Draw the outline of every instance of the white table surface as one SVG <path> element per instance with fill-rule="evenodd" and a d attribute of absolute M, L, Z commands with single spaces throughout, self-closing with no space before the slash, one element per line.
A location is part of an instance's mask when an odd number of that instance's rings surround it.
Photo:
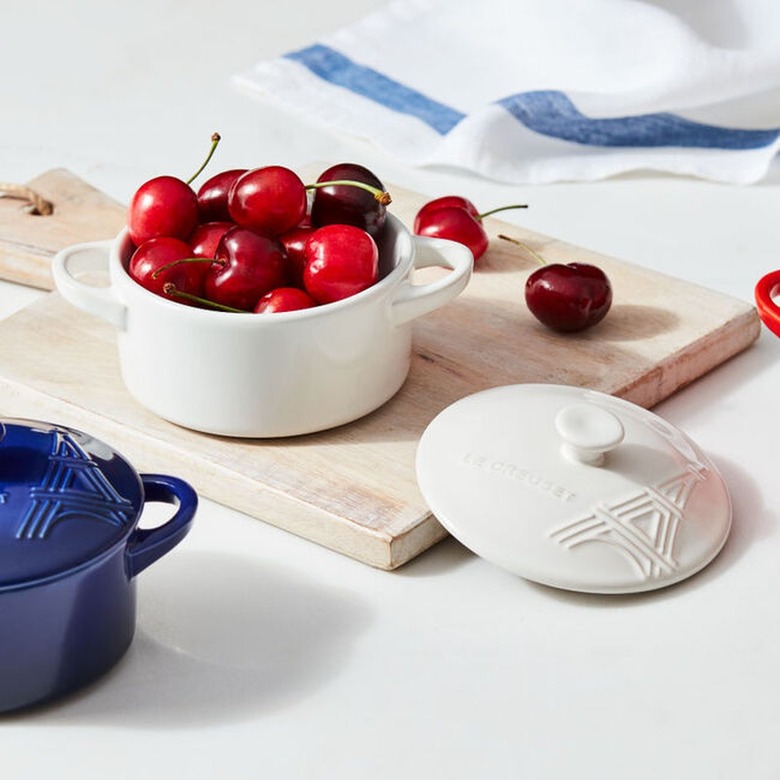
<path fill-rule="evenodd" d="M 509 576 L 449 539 L 395 573 L 381 572 L 205 500 L 186 542 L 139 578 L 138 634 L 127 656 L 114 672 L 86 692 L 43 710 L 0 718 L 0 765 L 6 778 L 431 778 L 780 778 L 780 538 L 778 526 L 780 343 L 765 330 L 756 345 L 654 410 L 691 435 L 716 461 L 731 488 L 735 511 L 733 532 L 722 554 L 703 573 L 678 586 L 639 597 L 598 597 L 559 592 Z M 511 188 L 448 172 L 408 169 L 379 152 L 370 143 L 332 135 L 233 91 L 227 77 L 258 60 L 297 48 L 383 4 L 379 0 L 281 3 L 190 0 L 110 2 L 75 0 L 67 3 L 4 3 L 0 52 L 0 180 L 23 181 L 62 165 L 123 202 L 143 180 L 160 173 L 189 173 L 215 129 L 224 136 L 212 169 L 273 163 L 300 166 L 315 160 L 356 160 L 373 168 L 385 180 L 430 194 L 463 193 L 485 207 L 525 199 L 532 207 L 503 219 L 749 300 L 758 277 L 780 265 L 780 165 L 760 184 L 746 189 L 666 176 L 630 175 L 599 183 Z M 6 316 L 36 298 L 38 292 L 4 283 L 0 288 L 0 315 Z"/>

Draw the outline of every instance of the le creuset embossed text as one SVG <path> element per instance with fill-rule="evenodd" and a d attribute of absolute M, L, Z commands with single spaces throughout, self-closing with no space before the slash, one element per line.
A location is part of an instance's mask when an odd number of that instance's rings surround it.
<path fill-rule="evenodd" d="M 350 422 L 378 408 L 398 391 L 409 374 L 413 320 L 447 303 L 462 291 L 470 278 L 473 261 L 470 251 L 456 242 L 412 236 L 398 219 L 388 214 L 382 233 L 378 238 L 381 280 L 364 291 L 343 300 L 310 309 L 264 315 L 214 311 L 185 306 L 149 292 L 130 278 L 125 269 L 134 245 L 125 230 L 112 242 L 76 245 L 59 253 L 53 261 L 53 275 L 58 291 L 74 305 L 116 326 L 121 373 L 126 387 L 141 404 L 167 420 L 203 432 L 242 437 L 276 437 L 308 433 Z M 77 265 L 109 267 L 110 287 L 97 287 L 78 279 Z M 425 284 L 413 284 L 413 270 L 428 266 L 451 268 L 449 273 Z"/>
<path fill-rule="evenodd" d="M 680 581 L 705 567 L 721 550 L 731 528 L 731 504 L 727 488 L 715 465 L 688 437 L 655 414 L 636 405 L 596 391 L 556 385 L 530 384 L 492 388 L 461 399 L 436 416 L 423 434 L 417 452 L 417 481 L 432 512 L 447 530 L 477 554 L 524 578 L 565 589 L 597 593 L 626 593 L 656 589 Z"/>
<path fill-rule="evenodd" d="M 186 482 L 168 475 L 138 474 L 122 456 L 100 441 L 80 431 L 43 422 L 7 418 L 0 420 L 0 713 L 48 701 L 87 685 L 113 667 L 129 647 L 136 627 L 136 575 L 174 547 L 188 532 L 198 503 L 196 494 Z M 146 502 L 164 502 L 178 505 L 169 520 L 151 529 L 137 527 Z"/>

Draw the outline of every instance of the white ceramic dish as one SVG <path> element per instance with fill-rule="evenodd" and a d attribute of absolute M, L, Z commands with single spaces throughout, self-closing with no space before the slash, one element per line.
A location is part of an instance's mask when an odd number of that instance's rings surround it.
<path fill-rule="evenodd" d="M 348 423 L 378 408 L 400 389 L 408 373 L 411 355 L 412 321 L 454 299 L 467 285 L 474 262 L 469 251 L 458 243 L 413 236 L 399 220 L 390 214 L 380 244 L 381 280 L 372 287 L 348 299 L 312 309 L 265 315 L 230 313 L 192 308 L 154 295 L 135 282 L 125 271 L 133 246 L 125 230 L 112 241 L 74 245 L 55 255 L 52 271 L 57 289 L 72 304 L 115 325 L 122 376 L 127 389 L 142 405 L 169 421 L 203 432 L 239 437 L 279 437 L 309 433 Z M 441 265 L 451 272 L 427 284 L 412 284 L 413 269 Z M 85 281 L 80 271 L 108 266 L 110 286 L 98 287 Z"/>
<path fill-rule="evenodd" d="M 684 580 L 708 564 L 722 548 L 731 528 L 731 504 L 727 488 L 715 465 L 688 437 L 655 414 L 636 405 L 599 392 L 557 385 L 529 384 L 493 388 L 461 399 L 440 413 L 424 431 L 417 453 L 417 476 L 422 493 L 436 518 L 473 552 L 522 577 L 559 588 L 596 593 L 629 593 L 660 588 Z"/>

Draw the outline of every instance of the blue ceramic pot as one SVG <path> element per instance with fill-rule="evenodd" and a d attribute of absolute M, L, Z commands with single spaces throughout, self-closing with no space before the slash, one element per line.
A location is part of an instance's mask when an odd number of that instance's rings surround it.
<path fill-rule="evenodd" d="M 136 575 L 179 543 L 188 532 L 197 506 L 197 495 L 185 481 L 166 475 L 138 474 L 124 458 L 102 442 L 74 429 L 27 420 L 0 419 L 0 713 L 53 699 L 91 683 L 117 663 L 131 643 L 136 624 Z M 162 525 L 148 530 L 137 526 L 145 502 L 163 502 L 177 505 L 173 516 Z"/>

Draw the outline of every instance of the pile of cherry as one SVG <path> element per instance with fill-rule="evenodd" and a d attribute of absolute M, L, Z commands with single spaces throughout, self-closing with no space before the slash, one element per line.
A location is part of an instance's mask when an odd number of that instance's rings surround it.
<path fill-rule="evenodd" d="M 291 169 L 278 165 L 222 171 L 209 179 L 196 191 L 189 185 L 202 168 L 188 182 L 172 176 L 158 176 L 142 184 L 130 200 L 127 228 L 135 247 L 127 269 L 132 278 L 151 292 L 185 304 L 231 312 L 276 312 L 303 309 L 344 299 L 370 287 L 378 280 L 379 254 L 375 238 L 384 223 L 390 197 L 372 171 L 356 164 L 344 163 L 327 169 L 314 184 L 306 185 Z M 210 157 L 220 136 L 214 135 Z"/>
<path fill-rule="evenodd" d="M 215 133 L 207 160 L 188 181 L 163 174 L 144 183 L 133 195 L 128 211 L 128 232 L 135 246 L 127 268 L 132 278 L 151 292 L 184 304 L 230 312 L 268 313 L 304 309 L 345 299 L 366 289 L 378 282 L 379 252 L 376 239 L 385 222 L 390 196 L 375 174 L 358 163 L 342 163 L 326 169 L 313 184 L 305 184 L 291 169 L 275 164 L 252 169 L 229 169 L 212 176 L 196 192 L 190 185 L 208 163 L 220 139 Z M 542 264 L 525 282 L 525 301 L 537 320 L 557 331 L 574 333 L 601 322 L 612 304 L 611 284 L 602 270 L 586 263 L 548 264 L 523 242 L 501 236 L 515 242 Z M 480 214 L 472 202 L 460 196 L 446 196 L 426 203 L 415 216 L 414 233 L 447 238 L 468 246 L 477 264 L 490 245 L 482 220 L 497 211 L 525 206 L 507 206 Z"/>

